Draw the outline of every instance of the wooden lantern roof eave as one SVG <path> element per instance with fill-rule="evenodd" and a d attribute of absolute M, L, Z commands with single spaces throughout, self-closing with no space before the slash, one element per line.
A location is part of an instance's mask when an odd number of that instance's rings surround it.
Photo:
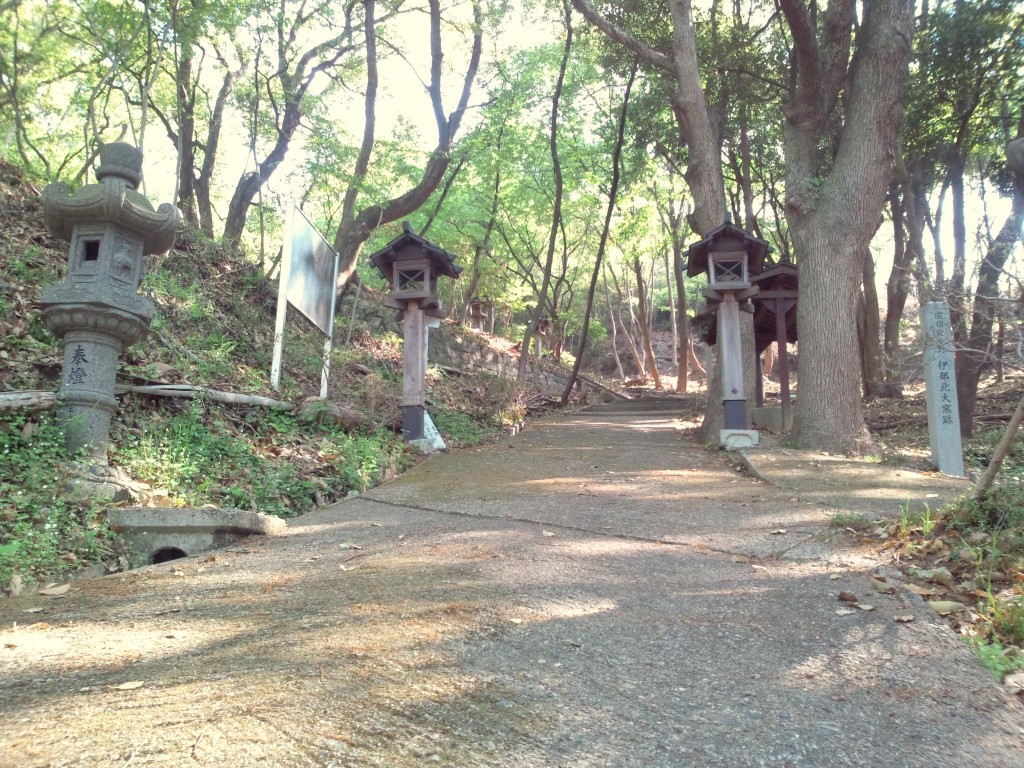
<path fill-rule="evenodd" d="M 761 273 L 765 260 L 772 249 L 769 243 L 749 233 L 727 220 L 701 240 L 691 245 L 687 250 L 687 276 L 692 277 L 707 272 L 709 253 L 714 242 L 725 237 L 731 237 L 741 240 L 748 255 L 748 270 L 752 276 Z"/>
<path fill-rule="evenodd" d="M 751 282 L 759 287 L 759 295 L 754 297 L 755 301 L 764 300 L 772 298 L 796 298 L 798 291 L 798 267 L 793 263 L 781 262 L 765 269 L 758 275 L 751 278 Z"/>
<path fill-rule="evenodd" d="M 399 252 L 410 247 L 417 248 L 423 252 L 423 256 L 429 259 L 435 267 L 436 274 L 458 279 L 463 269 L 462 265 L 455 264 L 456 254 L 443 249 L 418 235 L 413 232 L 407 222 L 403 222 L 403 232 L 379 251 L 371 255 L 369 259 L 383 279 L 390 281 L 391 277 L 391 268 L 395 261 L 399 260 Z"/>

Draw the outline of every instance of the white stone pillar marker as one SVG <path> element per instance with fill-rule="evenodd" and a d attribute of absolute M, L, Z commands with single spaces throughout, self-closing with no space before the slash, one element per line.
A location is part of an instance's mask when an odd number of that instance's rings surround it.
<path fill-rule="evenodd" d="M 964 473 L 954 359 L 953 339 L 951 331 L 949 306 L 944 302 L 932 301 L 924 304 L 921 309 L 921 325 L 925 343 L 923 364 L 926 387 L 926 401 L 932 462 L 944 474 L 963 477 Z"/>

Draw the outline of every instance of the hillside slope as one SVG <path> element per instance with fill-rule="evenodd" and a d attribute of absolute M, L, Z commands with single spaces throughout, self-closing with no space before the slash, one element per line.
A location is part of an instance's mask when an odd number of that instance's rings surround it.
<path fill-rule="evenodd" d="M 171 253 L 149 261 L 142 289 L 158 308 L 148 337 L 121 353 L 118 383 L 128 388 L 172 384 L 272 398 L 294 404 L 290 410 L 217 402 L 203 395 L 190 400 L 132 392 L 122 393 L 111 431 L 110 470 L 102 470 L 132 492 L 132 502 L 156 506 L 231 506 L 291 517 L 385 481 L 419 458 L 397 435 L 401 386 L 401 342 L 372 289 L 364 289 L 359 314 L 344 306 L 332 361 L 330 395 L 319 401 L 323 338 L 296 313 L 290 313 L 281 392 L 269 390 L 277 283 L 252 261 L 181 231 Z M 103 561 L 110 568 L 126 567 L 125 553 L 103 524 L 103 504 L 70 498 L 63 490 L 76 467 L 65 460 L 52 408 L 0 410 L 0 587 L 17 574 L 25 581 Z M 4 324 L 0 342 L 0 392 L 56 391 L 62 363 L 61 343 L 43 325 L 39 302 L 42 286 L 59 281 L 66 273 L 67 245 L 50 236 L 43 224 L 39 189 L 24 180 L 16 167 L 0 163 L 0 315 Z M 550 406 L 540 393 L 486 373 L 430 371 L 429 410 L 450 446 L 470 445 L 503 434 L 506 425 L 519 422 L 531 407 Z"/>

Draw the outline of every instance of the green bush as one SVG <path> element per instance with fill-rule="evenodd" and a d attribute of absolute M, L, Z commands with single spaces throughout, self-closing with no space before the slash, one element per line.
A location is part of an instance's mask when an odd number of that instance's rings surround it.
<path fill-rule="evenodd" d="M 255 510 L 284 518 L 310 511 L 320 499 L 327 501 L 339 498 L 351 490 L 363 491 L 379 483 L 388 471 L 395 471 L 403 459 L 403 445 L 392 433 L 382 432 L 369 436 L 350 435 L 329 425 L 310 424 L 284 411 L 252 411 L 241 423 L 229 420 L 221 410 L 200 400 L 193 400 L 185 410 L 175 413 L 164 410 L 159 418 L 152 417 L 145 434 L 129 432 L 121 436 L 115 457 L 131 476 L 167 491 L 172 503 L 181 506 L 199 506 L 210 503 Z"/>
<path fill-rule="evenodd" d="M 108 529 L 103 521 L 101 507 L 94 501 L 76 498 L 65 493 L 64 488 L 71 476 L 71 466 L 65 454 L 64 437 L 52 414 L 32 415 L 18 413 L 0 419 L 0 584 L 7 584 L 15 573 L 30 581 L 59 576 L 85 566 L 116 558 L 124 552 L 120 539 Z"/>

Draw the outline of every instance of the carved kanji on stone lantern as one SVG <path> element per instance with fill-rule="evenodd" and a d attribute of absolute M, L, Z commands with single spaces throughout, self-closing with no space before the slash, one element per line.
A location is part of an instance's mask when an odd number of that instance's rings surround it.
<path fill-rule="evenodd" d="M 407 222 L 403 222 L 403 233 L 389 243 L 381 250 L 370 256 L 370 260 L 390 285 L 392 291 L 384 300 L 384 304 L 403 311 L 404 340 L 403 359 L 403 433 L 408 441 L 423 440 L 428 420 L 425 416 L 425 379 L 427 360 L 427 334 L 432 319 L 434 327 L 446 314 L 437 295 L 437 279 L 443 275 L 457 280 L 463 268 L 455 263 L 455 255 L 415 234 Z"/>
<path fill-rule="evenodd" d="M 85 448 L 94 459 L 105 464 L 111 417 L 118 405 L 114 395 L 119 353 L 144 335 L 154 312 L 152 301 L 136 293 L 143 275 L 143 255 L 164 253 L 172 246 L 180 212 L 172 205 L 163 203 L 157 211 L 136 189 L 141 181 L 142 152 L 127 143 L 112 143 L 101 146 L 97 182 L 70 194 L 65 184 L 52 184 L 43 189 L 42 200 L 45 222 L 55 237 L 70 241 L 67 277 L 60 283 L 45 287 L 41 296 L 45 325 L 64 342 L 64 367 L 57 398 L 71 454 Z"/>

